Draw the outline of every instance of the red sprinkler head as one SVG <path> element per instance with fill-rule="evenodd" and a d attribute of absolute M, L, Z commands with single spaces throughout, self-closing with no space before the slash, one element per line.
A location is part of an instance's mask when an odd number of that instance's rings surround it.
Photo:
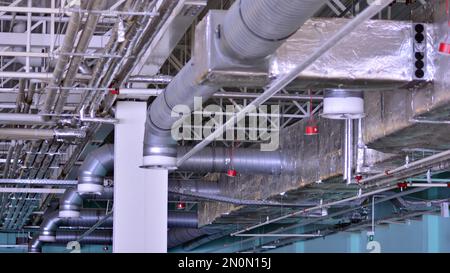
<path fill-rule="evenodd" d="M 176 204 L 176 208 L 179 210 L 182 210 L 186 208 L 186 204 L 183 202 L 179 202 Z"/>
<path fill-rule="evenodd" d="M 317 135 L 319 133 L 318 126 L 316 125 L 307 125 L 305 128 L 305 135 L 310 136 Z"/>
<path fill-rule="evenodd" d="M 237 175 L 237 171 L 233 169 L 230 169 L 228 170 L 226 175 L 229 177 L 236 177 Z"/>

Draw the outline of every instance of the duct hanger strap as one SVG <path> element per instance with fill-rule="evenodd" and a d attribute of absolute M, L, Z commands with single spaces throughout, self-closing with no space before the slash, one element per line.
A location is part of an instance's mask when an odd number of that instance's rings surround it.
<path fill-rule="evenodd" d="M 262 40 L 270 42 L 278 42 L 286 40 L 296 33 L 298 31 L 296 30 L 290 34 L 284 37 L 276 39 L 267 38 L 260 35 L 251 29 L 245 20 L 243 15 L 242 12 L 242 0 L 239 0 L 239 14 L 241 21 L 242 19 L 243 24 L 253 35 Z"/>

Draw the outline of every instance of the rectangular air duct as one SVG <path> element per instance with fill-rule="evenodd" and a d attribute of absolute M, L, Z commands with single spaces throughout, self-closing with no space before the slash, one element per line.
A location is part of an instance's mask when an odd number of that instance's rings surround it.
<path fill-rule="evenodd" d="M 409 86 L 422 82 L 428 82 L 433 80 L 434 70 L 434 48 L 433 27 L 429 24 L 423 24 L 425 28 L 424 34 L 425 38 L 422 45 L 425 56 L 425 75 L 419 80 L 415 75 L 415 52 L 416 46 L 414 24 L 407 21 L 377 20 L 371 20 L 366 22 L 302 73 L 290 86 L 316 89 L 344 87 L 349 88 L 361 88 L 365 90 L 376 89 L 389 89 Z M 199 81 L 228 87 L 239 86 L 257 87 L 266 85 L 270 78 L 275 78 L 287 72 L 313 52 L 325 40 L 351 19 L 341 18 L 316 18 L 308 20 L 302 28 L 285 42 L 271 59 L 256 66 L 251 66 L 231 64 L 217 54 L 214 35 L 220 35 L 224 12 L 220 11 L 211 11 L 197 28 L 196 41 L 194 52 L 194 62 L 202 67 Z"/>

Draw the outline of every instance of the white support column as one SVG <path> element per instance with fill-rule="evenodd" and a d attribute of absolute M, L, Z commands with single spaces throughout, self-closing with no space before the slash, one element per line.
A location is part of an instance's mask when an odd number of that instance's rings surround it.
<path fill-rule="evenodd" d="M 113 253 L 133 252 L 148 253 L 167 253 L 167 208 L 168 174 L 167 170 L 150 170 L 139 168 L 142 163 L 144 128 L 146 113 L 146 102 L 117 102 L 116 117 L 120 121 L 115 127 L 114 199 Z"/>

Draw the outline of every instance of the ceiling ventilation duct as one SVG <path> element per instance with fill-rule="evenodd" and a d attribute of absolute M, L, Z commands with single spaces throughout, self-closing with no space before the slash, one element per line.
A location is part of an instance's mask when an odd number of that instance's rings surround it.
<path fill-rule="evenodd" d="M 201 54 L 213 60 L 217 66 L 224 68 L 257 68 L 266 73 L 268 69 L 268 58 L 287 38 L 298 30 L 308 18 L 312 16 L 324 4 L 325 0 L 304 0 L 300 1 L 282 0 L 238 0 L 226 13 L 215 11 L 209 14 L 216 14 L 213 27 L 209 28 L 204 28 L 205 32 L 199 37 L 196 31 L 196 39 L 203 40 L 205 36 L 210 38 L 208 43 L 202 43 L 205 47 Z M 192 112 L 194 105 L 194 97 L 200 97 L 205 101 L 211 97 L 221 85 L 213 84 L 203 84 L 198 80 L 207 72 L 206 67 L 191 60 L 173 80 L 162 94 L 158 96 L 149 108 L 146 124 L 146 129 L 144 138 L 143 167 L 148 168 L 159 168 L 172 169 L 176 168 L 177 153 L 176 142 L 171 135 L 172 126 L 180 118 L 171 116 L 173 108 L 179 105 L 187 106 Z M 203 57 L 194 55 L 194 59 Z M 215 31 L 206 32 L 212 29 Z"/>
<path fill-rule="evenodd" d="M 88 155 L 79 169 L 78 176 L 78 184 L 77 188 L 79 193 L 84 194 L 99 194 L 103 191 L 103 186 L 104 178 L 108 172 L 112 171 L 114 167 L 114 146 L 110 143 L 99 148 L 92 152 Z"/>

